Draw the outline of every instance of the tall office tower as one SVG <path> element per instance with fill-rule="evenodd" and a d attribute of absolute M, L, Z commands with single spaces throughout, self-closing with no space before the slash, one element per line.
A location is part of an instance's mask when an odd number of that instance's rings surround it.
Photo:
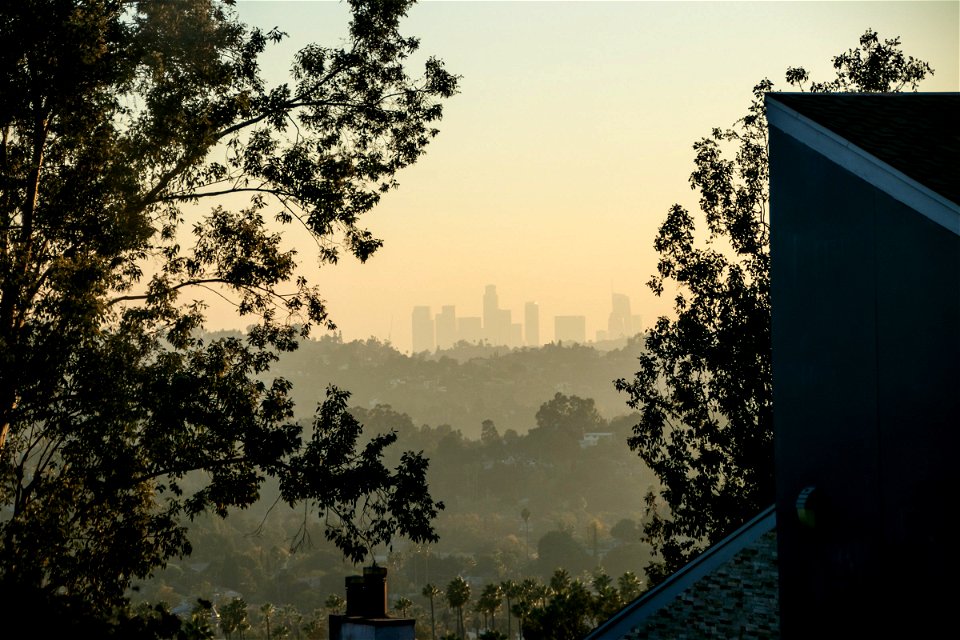
<path fill-rule="evenodd" d="M 510 342 L 512 319 L 512 312 L 508 309 L 498 309 L 497 326 L 497 334 L 499 338 L 497 344 L 510 346 Z"/>
<path fill-rule="evenodd" d="M 441 312 L 436 315 L 435 323 L 436 331 L 436 344 L 438 349 L 449 349 L 456 343 L 457 337 L 457 324 L 456 319 L 455 306 L 450 305 L 446 305 L 441 308 Z"/>
<path fill-rule="evenodd" d="M 555 341 L 560 342 L 573 342 L 582 344 L 586 342 L 585 338 L 586 334 L 585 325 L 585 316 L 555 316 Z"/>
<path fill-rule="evenodd" d="M 539 305 L 535 302 L 527 302 L 525 305 L 525 312 L 524 316 L 525 322 L 525 342 L 527 346 L 538 347 L 541 345 L 540 339 L 539 310 Z"/>
<path fill-rule="evenodd" d="M 631 316 L 631 336 L 637 335 L 643 331 L 642 316 L 638 314 Z"/>
<path fill-rule="evenodd" d="M 482 321 L 480 317 L 472 316 L 474 317 L 463 317 L 457 318 L 457 340 L 475 344 L 479 343 L 483 340 Z"/>
<path fill-rule="evenodd" d="M 498 298 L 495 285 L 487 285 L 485 291 L 483 298 L 483 328 L 484 336 L 491 344 L 495 344 L 497 319 L 499 309 L 498 302 Z"/>
<path fill-rule="evenodd" d="M 434 350 L 434 324 L 431 317 L 431 310 L 429 306 L 417 306 L 413 308 L 412 317 L 412 353 L 419 353 L 424 351 L 431 352 Z"/>
<path fill-rule="evenodd" d="M 634 332 L 632 326 L 632 318 L 629 298 L 624 294 L 612 293 L 612 311 L 608 319 L 608 328 L 607 335 L 608 339 L 615 339 L 625 337 L 632 336 Z"/>

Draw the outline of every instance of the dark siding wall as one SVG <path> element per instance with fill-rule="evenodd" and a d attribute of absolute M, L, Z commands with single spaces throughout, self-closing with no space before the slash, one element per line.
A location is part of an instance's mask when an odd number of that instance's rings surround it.
<path fill-rule="evenodd" d="M 774 392 L 782 621 L 785 639 L 823 631 L 824 620 L 838 616 L 851 632 L 886 629 L 895 624 L 911 628 L 938 614 L 940 578 L 956 579 L 955 541 L 947 538 L 947 522 L 954 504 L 960 424 L 960 238 L 775 129 L 771 129 L 771 193 Z M 806 485 L 818 487 L 818 525 L 812 529 L 801 527 L 794 507 L 797 495 Z"/>

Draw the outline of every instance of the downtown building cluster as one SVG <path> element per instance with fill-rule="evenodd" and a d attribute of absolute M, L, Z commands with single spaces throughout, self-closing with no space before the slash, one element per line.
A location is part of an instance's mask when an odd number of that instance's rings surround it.
<path fill-rule="evenodd" d="M 483 297 L 482 316 L 457 316 L 455 305 L 443 305 L 435 315 L 430 306 L 415 306 L 412 313 L 412 353 L 448 349 L 461 342 L 514 348 L 523 346 L 538 347 L 543 344 L 540 329 L 540 308 L 537 302 L 525 302 L 522 322 L 514 322 L 511 310 L 500 308 L 496 285 L 487 285 Z M 641 329 L 640 316 L 631 315 L 629 297 L 615 292 L 612 296 L 612 310 L 609 316 L 607 329 L 596 331 L 596 341 L 621 339 L 639 333 Z M 554 342 L 587 343 L 586 316 L 580 315 L 554 315 Z"/>

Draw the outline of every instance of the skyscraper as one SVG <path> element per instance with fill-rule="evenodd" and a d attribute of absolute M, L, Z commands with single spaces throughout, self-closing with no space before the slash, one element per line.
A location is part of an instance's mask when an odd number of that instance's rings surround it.
<path fill-rule="evenodd" d="M 450 305 L 446 305 L 441 308 L 441 312 L 436 315 L 435 323 L 436 331 L 436 345 L 438 349 L 449 349 L 457 342 L 457 322 L 455 310 L 455 306 Z"/>
<path fill-rule="evenodd" d="M 483 326 L 484 338 L 493 344 L 496 336 L 495 328 L 497 325 L 499 308 L 498 303 L 498 298 L 495 285 L 487 285 L 485 291 L 483 298 Z"/>
<path fill-rule="evenodd" d="M 527 346 L 534 347 L 539 347 L 541 343 L 540 341 L 539 320 L 539 305 L 535 302 L 527 302 L 524 309 L 525 331 L 525 342 Z"/>
<path fill-rule="evenodd" d="M 434 325 L 431 315 L 431 310 L 429 306 L 417 306 L 413 308 L 412 317 L 412 353 L 419 353 L 424 351 L 431 352 L 434 350 Z"/>
<path fill-rule="evenodd" d="M 635 333 L 632 324 L 632 318 L 630 307 L 630 301 L 627 295 L 612 293 L 612 310 L 608 319 L 607 339 L 614 339 L 631 336 Z"/>

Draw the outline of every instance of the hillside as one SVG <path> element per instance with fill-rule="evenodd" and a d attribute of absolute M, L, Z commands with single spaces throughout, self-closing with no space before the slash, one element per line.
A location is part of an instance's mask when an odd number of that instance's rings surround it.
<path fill-rule="evenodd" d="M 508 349 L 465 345 L 430 355 L 406 356 L 387 343 L 375 340 L 343 342 L 333 336 L 305 341 L 296 352 L 283 355 L 272 371 L 273 375 L 285 377 L 292 382 L 298 417 L 309 418 L 329 383 L 352 392 L 351 405 L 366 408 L 384 404 L 410 416 L 415 424 L 449 425 L 469 438 L 478 438 L 483 420 L 492 420 L 502 432 L 511 429 L 522 435 L 535 425 L 533 418 L 541 404 L 559 393 L 593 399 L 600 414 L 608 420 L 629 412 L 624 399 L 613 387 L 613 379 L 631 376 L 635 369 L 635 360 L 642 348 L 640 339 L 632 340 L 622 347 L 604 351 L 593 346 L 549 344 L 539 348 Z"/>

